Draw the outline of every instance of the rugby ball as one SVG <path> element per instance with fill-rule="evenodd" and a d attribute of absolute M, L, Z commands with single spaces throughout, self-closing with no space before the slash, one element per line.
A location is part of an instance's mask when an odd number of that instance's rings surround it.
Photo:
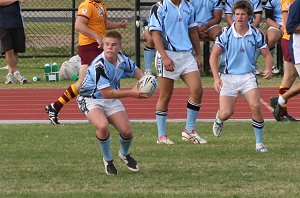
<path fill-rule="evenodd" d="M 158 84 L 156 79 L 155 76 L 151 75 L 144 75 L 138 82 L 138 86 L 139 90 L 143 93 L 147 93 L 149 97 L 152 96 L 156 89 Z"/>

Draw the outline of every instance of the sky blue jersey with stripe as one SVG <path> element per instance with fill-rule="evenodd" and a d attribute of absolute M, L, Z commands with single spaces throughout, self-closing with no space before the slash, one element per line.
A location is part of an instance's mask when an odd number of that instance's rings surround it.
<path fill-rule="evenodd" d="M 225 6 L 224 13 L 227 14 L 232 14 L 232 18 L 234 21 L 235 19 L 234 13 L 232 13 L 232 10 L 231 10 L 233 6 L 238 0 L 225 0 Z M 252 5 L 253 11 L 254 13 L 261 12 L 263 11 L 262 4 L 261 0 L 249 0 L 250 4 Z M 252 23 L 253 21 L 253 17 L 250 22 Z"/>
<path fill-rule="evenodd" d="M 85 97 L 89 97 L 97 99 L 104 99 L 99 90 L 109 87 L 112 89 L 119 90 L 120 88 L 120 79 L 125 75 L 129 75 L 134 76 L 134 72 L 138 67 L 132 60 L 126 56 L 121 52 L 118 53 L 118 57 L 117 66 L 115 66 L 106 60 L 104 56 L 104 52 L 97 56 L 94 60 L 89 67 L 87 71 L 82 85 L 78 94 Z"/>
<path fill-rule="evenodd" d="M 192 51 L 192 45 L 189 36 L 189 29 L 198 25 L 195 21 L 195 16 L 194 7 L 190 3 L 185 0 L 182 1 L 179 7 L 177 7 L 169 0 L 164 0 L 159 2 L 154 6 L 152 8 L 150 17 L 149 30 L 152 31 L 154 30 L 161 31 L 163 44 L 165 50 L 178 51 Z"/>
<path fill-rule="evenodd" d="M 282 24 L 282 15 L 281 4 L 281 0 L 269 0 L 266 2 L 265 9 L 273 10 L 274 19 L 273 19 L 276 23 L 281 24 Z"/>
<path fill-rule="evenodd" d="M 239 35 L 236 31 L 234 27 L 234 23 L 219 36 L 218 36 L 214 44 L 222 49 L 221 62 L 220 61 L 219 71 L 220 73 L 233 74 L 243 74 L 253 72 L 256 70 L 256 61 L 259 53 L 258 49 L 267 48 L 266 40 L 262 32 L 258 29 L 250 25 L 249 24 L 249 29 L 247 33 L 243 36 Z"/>
<path fill-rule="evenodd" d="M 196 18 L 196 21 L 199 26 L 208 22 L 212 19 L 214 18 L 214 16 L 213 14 L 215 10 L 223 10 L 224 8 L 223 3 L 222 5 L 222 0 L 190 0 L 191 4 L 194 6 Z"/>

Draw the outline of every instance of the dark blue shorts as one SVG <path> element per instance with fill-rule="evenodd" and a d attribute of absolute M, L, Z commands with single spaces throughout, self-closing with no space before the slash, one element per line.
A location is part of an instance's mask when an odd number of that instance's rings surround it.
<path fill-rule="evenodd" d="M 1 29 L 0 32 L 1 51 L 2 55 L 3 54 L 8 51 L 13 50 L 18 53 L 24 53 L 25 51 L 25 37 L 24 28 L 15 28 L 11 29 Z"/>

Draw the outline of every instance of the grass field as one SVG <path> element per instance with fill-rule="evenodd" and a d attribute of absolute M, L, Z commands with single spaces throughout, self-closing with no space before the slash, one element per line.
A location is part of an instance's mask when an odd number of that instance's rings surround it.
<path fill-rule="evenodd" d="M 196 145 L 180 140 L 180 130 L 184 127 L 184 123 L 168 123 L 169 136 L 175 141 L 175 145 L 169 146 L 156 144 L 156 128 L 155 123 L 133 123 L 132 125 L 135 137 L 131 151 L 134 157 L 138 160 L 140 168 L 139 173 L 131 173 L 117 157 L 118 146 L 117 141 L 117 132 L 111 127 L 113 156 L 119 172 L 119 176 L 107 176 L 104 172 L 99 148 L 95 138 L 95 129 L 89 124 L 69 124 L 59 127 L 51 126 L 44 124 L 8 125 L 4 124 L 0 125 L 0 197 L 122 197 L 252 197 L 300 197 L 300 160 L 299 132 L 300 128 L 298 123 L 289 123 L 267 122 L 265 128 L 265 143 L 271 148 L 269 153 L 257 153 L 254 148 L 254 136 L 250 122 L 226 122 L 224 128 L 224 135 L 220 138 L 215 138 L 211 132 L 211 123 L 197 123 L 197 128 L 203 137 L 208 140 L 208 145 Z"/>

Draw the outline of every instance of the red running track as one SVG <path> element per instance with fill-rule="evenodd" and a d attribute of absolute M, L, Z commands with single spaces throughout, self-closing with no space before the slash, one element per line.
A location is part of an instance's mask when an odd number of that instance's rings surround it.
<path fill-rule="evenodd" d="M 1 89 L 0 94 L 0 121 L 27 120 L 38 121 L 36 120 L 48 121 L 48 116 L 44 111 L 45 105 L 46 105 L 54 101 L 63 93 L 64 89 Z M 158 96 L 158 91 L 150 98 L 141 100 L 133 98 L 128 98 L 122 99 L 124 105 L 127 111 L 130 120 L 155 120 L 155 107 Z M 168 119 L 185 119 L 186 115 L 186 106 L 188 90 L 184 88 L 176 88 L 174 91 L 169 108 Z M 198 119 L 214 119 L 216 112 L 218 109 L 218 96 L 214 89 L 210 88 L 205 88 L 203 98 L 202 105 Z M 82 113 L 79 110 L 75 99 L 66 105 L 60 112 L 60 120 L 86 120 Z M 278 91 L 274 88 L 261 88 L 261 100 L 263 113 L 265 119 L 273 119 L 269 102 L 269 97 L 277 95 Z M 251 119 L 250 109 L 242 98 L 239 98 L 236 106 L 235 113 L 231 118 L 234 119 Z M 289 101 L 289 113 L 296 118 L 300 119 L 300 112 L 298 111 L 300 102 L 300 97 L 298 95 Z"/>

